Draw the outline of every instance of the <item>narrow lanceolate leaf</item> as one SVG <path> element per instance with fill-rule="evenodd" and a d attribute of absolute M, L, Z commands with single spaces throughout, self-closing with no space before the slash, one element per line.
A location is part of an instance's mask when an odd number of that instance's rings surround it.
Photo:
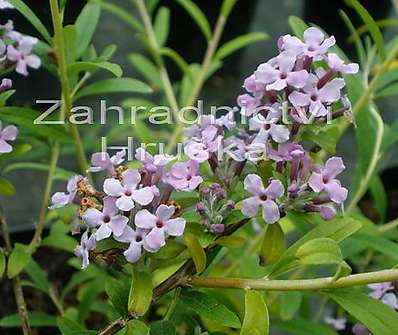
<path fill-rule="evenodd" d="M 205 15 L 195 3 L 190 0 L 177 0 L 178 3 L 188 12 L 200 29 L 207 40 L 210 40 L 212 34 L 211 30 L 210 25 Z"/>
<path fill-rule="evenodd" d="M 260 32 L 251 33 L 237 37 L 231 40 L 220 47 L 215 55 L 215 59 L 221 60 L 232 54 L 238 50 L 245 47 L 250 44 L 257 42 L 262 41 L 268 38 L 267 34 Z"/>
<path fill-rule="evenodd" d="M 141 81 L 129 78 L 117 78 L 113 79 L 109 79 L 96 82 L 90 85 L 85 87 L 77 94 L 76 98 L 80 98 L 82 97 L 101 94 L 116 93 L 124 92 L 133 93 L 151 93 L 152 89 L 147 85 Z"/>
<path fill-rule="evenodd" d="M 21 0 L 8 0 L 8 2 L 12 4 L 36 29 L 42 36 L 46 41 L 47 43 L 52 44 L 52 38 L 43 24 L 39 19 L 27 5 Z"/>
<path fill-rule="evenodd" d="M 137 71 L 150 83 L 155 85 L 159 87 L 163 84 L 161 84 L 161 79 L 157 68 L 149 59 L 144 56 L 139 54 L 133 53 L 128 56 L 129 61 L 133 64 Z"/>
<path fill-rule="evenodd" d="M 332 299 L 351 315 L 368 328 L 373 335 L 388 335 L 395 334 L 398 327 L 398 314 L 394 310 L 384 303 L 378 300 L 374 299 L 363 293 L 357 292 L 353 290 L 334 290 L 325 294 Z"/>
<path fill-rule="evenodd" d="M 229 309 L 214 298 L 202 292 L 196 291 L 184 291 L 181 296 L 181 302 L 189 308 L 195 312 L 200 316 L 216 323 L 227 327 L 238 328 L 241 326 L 239 318 Z"/>
<path fill-rule="evenodd" d="M 0 278 L 2 278 L 5 272 L 6 266 L 6 258 L 5 254 L 4 249 L 0 248 Z"/>
<path fill-rule="evenodd" d="M 282 292 L 280 295 L 280 314 L 282 319 L 285 320 L 289 320 L 293 318 L 296 313 L 299 309 L 302 301 L 302 293 L 300 292 Z"/>
<path fill-rule="evenodd" d="M 13 184 L 7 179 L 3 177 L 0 177 L 0 195 L 3 196 L 11 196 L 15 195 L 16 191 L 16 190 Z"/>
<path fill-rule="evenodd" d="M 357 0 L 346 0 L 347 3 L 354 8 L 365 24 L 376 45 L 378 49 L 379 54 L 382 61 L 384 60 L 386 56 L 385 52 L 384 39 L 379 27 L 375 21 L 363 5 Z"/>
<path fill-rule="evenodd" d="M 298 17 L 294 16 L 290 16 L 288 20 L 290 26 L 295 35 L 296 35 L 301 38 L 303 37 L 304 33 L 304 32 L 308 27 L 306 23 L 301 19 Z"/>
<path fill-rule="evenodd" d="M 101 7 L 98 3 L 94 3 L 90 2 L 85 6 L 80 14 L 77 19 L 75 24 L 78 36 L 78 42 L 79 40 L 77 54 L 78 57 L 82 55 L 90 44 L 100 17 Z"/>
<path fill-rule="evenodd" d="M 166 7 L 161 7 L 159 10 L 155 19 L 154 26 L 155 35 L 159 46 L 163 46 L 166 42 L 169 34 L 170 20 L 170 10 Z"/>
<path fill-rule="evenodd" d="M 28 312 L 28 316 L 29 320 L 31 326 L 38 327 L 54 327 L 57 325 L 56 321 L 56 317 L 45 313 L 39 312 Z M 14 328 L 12 327 L 21 328 L 21 320 L 19 314 L 13 314 L 4 317 L 0 319 L 0 327 L 9 328 Z"/>
<path fill-rule="evenodd" d="M 285 236 L 283 231 L 279 223 L 276 223 L 271 225 L 267 225 L 266 232 L 262 244 L 260 251 L 260 256 L 262 264 L 267 265 L 271 264 L 277 261 L 282 255 L 286 249 Z"/>
<path fill-rule="evenodd" d="M 224 0 L 222 6 L 221 10 L 221 14 L 224 18 L 228 18 L 233 8 L 237 2 L 237 0 Z"/>
<path fill-rule="evenodd" d="M 14 248 L 12 251 L 8 260 L 7 273 L 8 278 L 13 278 L 19 274 L 25 267 L 29 262 L 31 260 L 31 256 L 26 245 L 16 243 Z"/>
<path fill-rule="evenodd" d="M 194 262 L 196 270 L 199 273 L 205 270 L 207 259 L 206 254 L 203 248 L 200 244 L 197 238 L 189 234 L 185 237 L 185 240 L 189 251 Z"/>
<path fill-rule="evenodd" d="M 152 283 L 152 279 L 150 275 L 145 272 L 139 271 L 135 268 L 128 301 L 128 309 L 130 312 L 134 312 L 140 315 L 144 315 L 150 306 L 152 299 L 153 290 Z"/>
<path fill-rule="evenodd" d="M 153 323 L 152 324 L 150 330 L 150 335 L 175 335 L 176 333 L 176 331 L 174 325 L 169 321 L 164 320 L 162 321 L 157 321 Z"/>
<path fill-rule="evenodd" d="M 319 239 L 314 239 L 305 243 L 297 250 L 296 255 L 300 260 L 304 264 L 338 264 L 343 261 L 343 257 L 341 251 L 336 241 L 332 239 L 328 238 L 317 238 Z"/>
<path fill-rule="evenodd" d="M 245 295 L 245 312 L 244 319 L 240 334 L 243 335 L 269 335 L 269 315 L 267 306 L 263 298 L 262 293 L 255 291 L 247 291 Z"/>
<path fill-rule="evenodd" d="M 121 77 L 123 73 L 121 67 L 117 64 L 112 63 L 108 62 L 77 62 L 70 64 L 68 67 L 68 72 L 72 75 L 80 73 L 78 72 L 86 71 L 91 73 L 95 73 L 97 71 L 102 69 L 110 72 L 116 76 L 117 77 Z"/>

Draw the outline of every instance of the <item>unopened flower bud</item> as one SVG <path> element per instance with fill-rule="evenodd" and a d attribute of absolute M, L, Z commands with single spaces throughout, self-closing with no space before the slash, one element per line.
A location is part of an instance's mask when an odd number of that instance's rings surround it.
<path fill-rule="evenodd" d="M 216 224 L 212 226 L 212 231 L 216 234 L 222 234 L 225 230 L 225 225 L 223 224 Z"/>
<path fill-rule="evenodd" d="M 198 213 L 202 215 L 205 214 L 206 210 L 206 207 L 204 203 L 202 202 L 198 202 L 196 206 L 196 209 Z"/>
<path fill-rule="evenodd" d="M 232 210 L 233 209 L 235 208 L 236 203 L 232 200 L 228 200 L 226 204 L 227 208 Z"/>

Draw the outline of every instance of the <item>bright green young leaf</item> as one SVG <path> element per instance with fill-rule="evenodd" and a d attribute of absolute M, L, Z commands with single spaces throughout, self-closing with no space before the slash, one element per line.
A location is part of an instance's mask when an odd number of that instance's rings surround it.
<path fill-rule="evenodd" d="M 102 274 L 93 281 L 84 286 L 84 288 L 78 296 L 79 303 L 78 308 L 78 314 L 77 312 L 78 317 L 77 319 L 79 323 L 83 324 L 86 318 L 89 314 L 92 307 L 95 302 L 104 291 L 105 274 Z"/>
<path fill-rule="evenodd" d="M 150 333 L 150 335 L 175 335 L 176 333 L 176 331 L 174 325 L 169 321 L 164 320 L 162 321 L 157 321 L 151 324 Z"/>
<path fill-rule="evenodd" d="M 214 298 L 202 292 L 196 291 L 183 291 L 181 295 L 181 302 L 189 308 L 195 312 L 200 316 L 216 323 L 227 327 L 236 328 L 240 328 L 241 325 L 238 317 L 224 305 L 222 304 Z"/>
<path fill-rule="evenodd" d="M 144 29 L 141 24 L 136 18 L 131 15 L 124 9 L 112 3 L 98 0 L 94 1 L 100 3 L 101 7 L 105 10 L 115 15 L 132 28 L 140 32 L 144 31 Z"/>
<path fill-rule="evenodd" d="M 95 95 L 113 93 L 127 92 L 130 93 L 151 93 L 152 89 L 147 85 L 139 80 L 128 78 L 117 78 L 113 79 L 108 79 L 96 82 L 83 88 L 76 96 L 76 99 L 88 96 Z"/>
<path fill-rule="evenodd" d="M 355 241 L 359 241 L 362 245 L 366 245 L 367 247 L 379 252 L 395 261 L 398 261 L 398 244 L 380 236 L 373 236 L 361 234 L 358 234 L 352 237 Z"/>
<path fill-rule="evenodd" d="M 36 285 L 39 288 L 44 292 L 49 293 L 50 289 L 50 284 L 47 278 L 47 275 L 45 271 L 40 267 L 38 263 L 31 259 L 27 266 L 26 266 L 24 270 L 28 275 L 30 278 Z"/>
<path fill-rule="evenodd" d="M 149 335 L 150 333 L 150 329 L 144 322 L 137 320 L 133 320 L 129 322 L 128 322 L 126 327 L 125 328 L 126 331 L 124 335 Z"/>
<path fill-rule="evenodd" d="M 170 10 L 166 7 L 161 7 L 158 11 L 157 15 L 155 19 L 154 26 L 155 35 L 159 46 L 163 46 L 167 41 L 168 36 L 169 34 L 170 20 Z"/>
<path fill-rule="evenodd" d="M 381 61 L 385 61 L 386 56 L 383 36 L 377 24 L 363 5 L 357 0 L 346 0 L 346 3 L 355 9 L 357 13 L 365 24 L 371 35 L 378 49 Z"/>
<path fill-rule="evenodd" d="M 128 303 L 129 287 L 125 286 L 122 279 L 118 279 L 110 278 L 106 281 L 105 290 L 112 304 L 118 312 L 121 317 L 126 317 L 128 313 Z"/>
<path fill-rule="evenodd" d="M 248 290 L 245 294 L 245 313 L 240 335 L 269 335 L 269 316 L 268 309 L 261 292 L 253 291 Z"/>
<path fill-rule="evenodd" d="M 255 32 L 237 37 L 229 41 L 220 47 L 215 55 L 215 59 L 220 60 L 224 59 L 238 50 L 245 47 L 250 44 L 257 42 L 266 40 L 269 36 L 265 33 L 259 32 Z"/>
<path fill-rule="evenodd" d="M 282 319 L 285 320 L 291 320 L 298 311 L 300 308 L 302 300 L 302 293 L 300 292 L 295 292 L 291 291 L 293 292 L 282 292 L 280 295 L 280 314 Z"/>
<path fill-rule="evenodd" d="M 185 235 L 185 239 L 187 246 L 195 265 L 196 270 L 199 274 L 205 270 L 207 262 L 207 257 L 205 252 L 203 248 L 196 237 L 190 234 Z"/>
<path fill-rule="evenodd" d="M 352 290 L 336 290 L 325 293 L 327 296 L 332 299 L 350 314 L 369 329 L 373 335 L 390 335 L 395 333 L 398 328 L 398 314 L 390 307 L 381 301 L 373 298 L 363 293 L 361 293 L 351 289 Z"/>
<path fill-rule="evenodd" d="M 228 18 L 233 8 L 237 2 L 237 0 L 224 0 L 221 9 L 221 14 L 224 18 Z"/>
<path fill-rule="evenodd" d="M 88 71 L 86 72 L 94 73 L 99 70 L 102 69 L 109 71 L 117 77 L 121 77 L 123 73 L 123 71 L 121 67 L 117 64 L 104 61 L 105 62 L 77 62 L 73 63 L 68 66 L 68 70 L 69 74 L 73 75 L 83 71 Z"/>
<path fill-rule="evenodd" d="M 28 312 L 28 316 L 31 326 L 36 327 L 56 327 L 57 324 L 56 317 L 45 313 L 39 312 Z M 4 317 L 0 319 L 0 327 L 9 328 L 21 328 L 21 320 L 19 314 L 13 314 Z"/>
<path fill-rule="evenodd" d="M 28 246 L 18 243 L 16 243 L 10 255 L 8 260 L 7 273 L 7 277 L 11 279 L 18 275 L 27 265 L 30 261 L 31 260 L 31 256 L 28 250 Z"/>
<path fill-rule="evenodd" d="M 97 3 L 88 2 L 85 6 L 78 17 L 75 24 L 79 43 L 78 41 L 77 57 L 79 57 L 85 52 L 91 41 L 97 26 L 100 16 L 101 10 L 101 6 Z"/>
<path fill-rule="evenodd" d="M 46 41 L 47 43 L 52 44 L 52 38 L 43 24 L 28 6 L 21 0 L 8 0 L 36 29 L 42 36 Z"/>
<path fill-rule="evenodd" d="M 133 64 L 136 69 L 148 82 L 157 86 L 159 88 L 162 84 L 158 69 L 157 68 L 149 59 L 144 56 L 140 54 L 133 53 L 128 56 L 129 61 Z"/>
<path fill-rule="evenodd" d="M 75 61 L 77 56 L 76 52 L 78 45 L 78 38 L 76 30 L 76 27 L 72 25 L 68 25 L 63 28 L 64 39 L 65 43 L 65 48 L 66 60 L 67 64 L 70 64 Z"/>
<path fill-rule="evenodd" d="M 288 20 L 290 26 L 295 35 L 296 35 L 300 38 L 303 38 L 304 32 L 308 27 L 304 21 L 298 17 L 294 16 L 290 16 Z"/>
<path fill-rule="evenodd" d="M 159 49 L 159 53 L 164 56 L 168 57 L 174 61 L 174 62 L 180 69 L 184 74 L 190 75 L 190 73 L 189 64 L 185 61 L 183 57 L 174 50 L 170 48 L 164 47 L 163 47 Z"/>
<path fill-rule="evenodd" d="M 3 248 L 0 248 L 0 278 L 2 278 L 5 272 L 6 268 L 6 256 Z"/>
<path fill-rule="evenodd" d="M 177 1 L 189 14 L 193 19 L 200 29 L 203 34 L 207 40 L 210 40 L 212 35 L 210 25 L 205 15 L 201 10 L 193 1 L 189 0 L 177 0 Z"/>
<path fill-rule="evenodd" d="M 3 177 L 0 177 L 0 195 L 3 196 L 11 196 L 15 195 L 16 191 L 16 190 L 13 184 L 7 179 Z"/>
<path fill-rule="evenodd" d="M 260 253 L 261 263 L 264 265 L 268 265 L 273 263 L 277 261 L 282 255 L 285 252 L 286 248 L 285 236 L 283 231 L 279 223 L 276 223 L 271 225 L 267 225 L 265 235 L 261 246 Z"/>
<path fill-rule="evenodd" d="M 128 299 L 128 311 L 137 313 L 139 315 L 144 315 L 150 306 L 152 299 L 153 290 L 152 283 L 152 279 L 150 275 L 146 272 L 140 271 L 134 268 L 133 278 Z"/>
<path fill-rule="evenodd" d="M 12 97 L 16 91 L 17 90 L 7 90 L 7 91 L 0 93 L 0 107 L 4 107 L 6 104 L 8 100 L 8 99 Z"/>
<path fill-rule="evenodd" d="M 307 264 L 311 265 L 316 264 L 339 264 L 343 261 L 343 257 L 339 246 L 337 242 L 330 238 L 318 238 L 309 241 L 300 246 L 296 252 L 296 256 L 303 264 Z"/>

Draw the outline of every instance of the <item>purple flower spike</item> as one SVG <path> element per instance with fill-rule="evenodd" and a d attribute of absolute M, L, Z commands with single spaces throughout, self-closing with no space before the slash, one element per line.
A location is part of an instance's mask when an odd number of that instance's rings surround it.
<path fill-rule="evenodd" d="M 191 160 L 184 163 L 179 162 L 174 164 L 169 175 L 167 179 L 168 183 L 173 186 L 176 190 L 189 192 L 194 190 L 202 183 L 203 179 L 202 177 L 198 175 L 199 171 L 199 164 L 196 160 Z"/>
<path fill-rule="evenodd" d="M 328 193 L 332 201 L 338 204 L 342 204 L 346 200 L 348 193 L 347 189 L 341 186 L 340 180 L 335 179 L 345 168 L 342 159 L 338 157 L 331 157 L 326 163 L 324 168 L 320 169 L 320 172 L 313 172 L 308 182 L 313 191 L 318 193 L 324 190 Z"/>
<path fill-rule="evenodd" d="M 116 205 L 120 210 L 125 211 L 129 211 L 135 207 L 135 201 L 141 205 L 147 205 L 153 201 L 154 195 L 154 191 L 153 187 L 145 187 L 137 189 L 138 186 L 141 180 L 141 176 L 137 171 L 132 169 L 129 169 L 122 173 L 122 181 L 116 179 L 110 178 L 105 180 L 104 185 L 104 190 L 106 194 L 113 197 L 117 197 Z"/>
<path fill-rule="evenodd" d="M 161 204 L 157 209 L 155 215 L 144 209 L 137 212 L 135 219 L 135 225 L 142 229 L 151 230 L 146 237 L 146 242 L 150 248 L 156 251 L 165 245 L 165 240 L 167 236 L 181 236 L 184 231 L 186 221 L 182 218 L 172 218 L 175 211 L 175 207 Z"/>
<path fill-rule="evenodd" d="M 55 193 L 52 197 L 52 205 L 48 208 L 50 209 L 54 209 L 63 207 L 69 204 L 73 203 L 74 199 L 75 199 L 78 187 L 78 183 L 83 180 L 87 180 L 82 176 L 80 175 L 76 175 L 71 178 L 68 182 L 67 187 L 67 192 L 69 193 L 59 192 Z"/>
<path fill-rule="evenodd" d="M 14 141 L 16 138 L 18 134 L 18 130 L 14 125 L 10 125 L 2 129 L 2 124 L 0 120 L 0 154 L 3 153 L 8 153 L 12 151 L 13 150 L 11 145 L 6 142 L 9 141 Z"/>
<path fill-rule="evenodd" d="M 100 226 L 99 227 L 95 234 L 96 240 L 99 241 L 110 237 L 112 233 L 116 236 L 120 236 L 123 232 L 129 220 L 128 218 L 118 213 L 118 209 L 115 203 L 115 199 L 111 197 L 105 197 L 103 201 L 104 201 L 104 206 L 102 212 L 94 208 L 90 208 L 83 214 L 82 218 L 87 224 L 91 228 Z"/>
<path fill-rule="evenodd" d="M 279 91 L 284 89 L 289 85 L 296 88 L 301 88 L 305 86 L 307 82 L 308 76 L 307 70 L 293 71 L 296 60 L 296 58 L 294 54 L 286 52 L 282 52 L 282 53 L 272 60 L 267 63 L 264 63 L 260 65 L 255 73 L 256 80 L 262 83 L 267 84 L 266 89 L 271 90 Z"/>
<path fill-rule="evenodd" d="M 91 158 L 91 162 L 93 166 L 89 168 L 88 172 L 94 172 L 107 171 L 112 175 L 116 174 L 115 173 L 115 166 L 119 165 L 123 163 L 126 152 L 125 150 L 121 150 L 111 157 L 109 155 L 107 152 L 102 152 L 94 153 Z"/>
<path fill-rule="evenodd" d="M 280 220 L 280 216 L 279 207 L 275 201 L 278 198 L 284 194 L 284 187 L 280 181 L 275 179 L 271 181 L 267 188 L 264 188 L 262 180 L 258 175 L 250 174 L 244 180 L 244 189 L 254 196 L 243 200 L 241 210 L 243 215 L 247 217 L 255 217 L 260 205 L 262 208 L 262 212 L 263 218 L 267 223 L 272 224 Z"/>
<path fill-rule="evenodd" d="M 75 255 L 79 258 L 81 259 L 82 269 L 86 269 L 89 264 L 89 251 L 95 249 L 96 245 L 96 241 L 94 235 L 89 236 L 88 238 L 88 230 L 82 234 L 80 245 L 78 245 L 75 249 Z"/>
<path fill-rule="evenodd" d="M 23 36 L 19 41 L 17 47 L 12 46 L 14 45 L 9 45 L 7 49 L 7 57 L 11 62 L 15 62 L 17 64 L 16 68 L 16 72 L 27 77 L 28 73 L 27 68 L 30 67 L 36 69 L 40 68 L 41 62 L 39 57 L 35 55 L 31 54 L 33 46 L 39 41 L 37 39 L 29 36 Z"/>

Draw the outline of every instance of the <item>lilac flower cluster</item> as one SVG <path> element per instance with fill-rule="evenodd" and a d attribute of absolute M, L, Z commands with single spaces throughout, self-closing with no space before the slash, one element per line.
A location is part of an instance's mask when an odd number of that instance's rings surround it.
<path fill-rule="evenodd" d="M 15 66 L 16 73 L 26 76 L 28 75 L 28 67 L 35 69 L 39 68 L 41 64 L 40 58 L 31 52 L 34 46 L 38 41 L 36 38 L 24 35 L 14 30 L 13 22 L 10 20 L 5 24 L 0 26 L 0 58 L 3 67 L 7 69 Z M 1 6 L 5 6 L 9 3 L 6 0 L 0 3 L 0 8 L 6 8 Z"/>
<path fill-rule="evenodd" d="M 116 241 L 128 244 L 123 253 L 126 260 L 133 263 L 138 261 L 142 256 L 144 251 L 151 253 L 159 251 L 165 244 L 168 237 L 177 237 L 183 234 L 185 227 L 185 220 L 180 217 L 179 205 L 171 201 L 172 193 L 176 191 L 186 192 L 195 190 L 203 180 L 198 174 L 198 165 L 197 161 L 178 162 L 173 164 L 169 170 L 168 166 L 175 158 L 169 155 L 157 155 L 153 156 L 142 148 L 136 150 L 136 157 L 141 163 L 139 171 L 130 168 L 123 164 L 127 152 L 121 151 L 111 157 L 106 153 L 95 153 L 92 157 L 92 167 L 88 170 L 92 172 L 106 171 L 108 176 L 103 183 L 103 191 L 98 191 L 82 176 L 75 176 L 69 180 L 66 193 L 58 192 L 53 195 L 51 209 L 59 208 L 73 203 L 79 205 L 79 212 L 78 217 L 83 221 L 85 228 L 80 244 L 76 250 L 76 255 L 82 259 L 82 266 L 86 267 L 89 262 L 89 252 L 95 249 L 98 242 L 112 237 Z"/>

